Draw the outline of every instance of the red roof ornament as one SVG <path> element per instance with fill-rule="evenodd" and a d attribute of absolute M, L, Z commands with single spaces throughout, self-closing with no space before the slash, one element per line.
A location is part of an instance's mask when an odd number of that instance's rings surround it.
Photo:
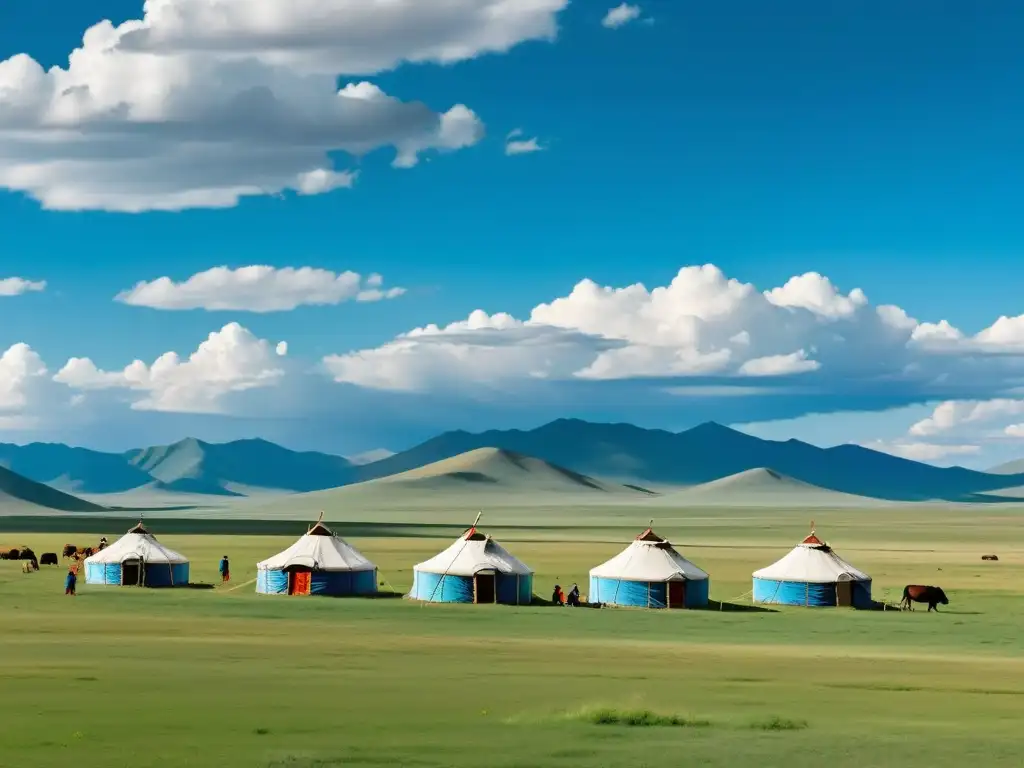
<path fill-rule="evenodd" d="M 801 544 L 813 546 L 823 546 L 826 544 L 816 536 L 815 526 L 814 521 L 811 521 L 811 533 L 801 543 Z"/>

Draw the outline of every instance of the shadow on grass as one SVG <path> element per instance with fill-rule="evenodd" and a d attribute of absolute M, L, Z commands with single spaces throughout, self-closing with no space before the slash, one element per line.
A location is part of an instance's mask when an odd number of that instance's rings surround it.
<path fill-rule="evenodd" d="M 904 610 L 897 604 L 890 603 L 883 601 L 871 601 L 871 603 L 867 605 L 853 606 L 856 611 L 875 611 L 900 613 Z"/>
<path fill-rule="evenodd" d="M 709 600 L 707 607 L 696 610 L 703 610 L 742 613 L 778 613 L 777 609 L 772 608 L 760 605 L 748 604 L 740 604 L 713 600 Z"/>
<path fill-rule="evenodd" d="M 529 605 L 533 606 L 550 607 L 554 608 L 556 607 L 572 609 L 582 608 L 585 609 L 592 609 L 605 607 L 605 604 L 599 603 L 580 602 L 577 606 L 571 606 L 548 599 L 542 598 L 534 595 Z"/>
<path fill-rule="evenodd" d="M 357 595 L 351 596 L 368 600 L 390 600 L 401 599 L 405 596 L 400 592 L 385 591 L 380 591 L 375 593 L 366 595 Z"/>
<path fill-rule="evenodd" d="M 193 583 L 190 582 L 187 586 L 188 589 L 201 590 L 211 590 L 215 588 L 214 584 L 201 582 Z"/>

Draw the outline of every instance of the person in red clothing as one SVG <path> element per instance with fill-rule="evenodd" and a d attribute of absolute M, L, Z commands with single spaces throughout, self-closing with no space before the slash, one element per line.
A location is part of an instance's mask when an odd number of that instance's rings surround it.
<path fill-rule="evenodd" d="M 76 593 L 76 589 L 77 575 L 73 567 L 68 570 L 65 580 L 65 595 L 69 595 L 74 596 Z"/>
<path fill-rule="evenodd" d="M 230 567 L 228 557 L 225 554 L 220 562 L 219 568 L 222 578 L 222 582 L 228 582 L 230 579 Z"/>

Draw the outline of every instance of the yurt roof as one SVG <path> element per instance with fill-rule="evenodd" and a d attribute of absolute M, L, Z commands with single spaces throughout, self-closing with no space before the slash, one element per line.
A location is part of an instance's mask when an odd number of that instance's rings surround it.
<path fill-rule="evenodd" d="M 685 558 L 666 540 L 654 533 L 649 527 L 619 554 L 589 571 L 592 577 L 644 582 L 654 582 L 691 580 L 695 581 L 709 579 L 708 574 Z"/>
<path fill-rule="evenodd" d="M 829 545 L 818 537 L 812 529 L 812 533 L 782 558 L 774 563 L 753 573 L 754 578 L 776 581 L 810 583 L 832 583 L 840 580 L 869 581 L 870 577 L 836 554 Z"/>
<path fill-rule="evenodd" d="M 148 563 L 183 564 L 189 562 L 186 557 L 160 544 L 141 522 L 118 540 L 86 559 L 86 563 L 114 564 L 136 559 Z"/>
<path fill-rule="evenodd" d="M 532 570 L 516 558 L 489 536 L 482 533 L 475 526 L 469 529 L 450 546 L 434 557 L 415 566 L 414 570 L 423 572 L 461 576 L 471 576 L 479 572 L 491 570 L 504 574 L 532 574 Z"/>
<path fill-rule="evenodd" d="M 321 519 L 290 547 L 274 556 L 258 563 L 257 568 L 261 570 L 283 570 L 293 566 L 299 566 L 321 571 L 367 571 L 374 570 L 376 566 L 351 545 L 336 535 L 323 523 Z"/>

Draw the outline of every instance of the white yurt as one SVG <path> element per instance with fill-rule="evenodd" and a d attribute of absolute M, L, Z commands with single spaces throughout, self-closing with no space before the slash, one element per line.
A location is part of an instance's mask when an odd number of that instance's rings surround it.
<path fill-rule="evenodd" d="M 512 555 L 493 539 L 479 531 L 474 524 L 449 547 L 434 557 L 415 566 L 413 585 L 408 596 L 414 599 L 431 602 L 498 603 L 514 605 L 526 605 L 532 602 L 532 570 Z"/>
<path fill-rule="evenodd" d="M 661 608 L 691 608 L 707 606 L 709 594 L 709 575 L 684 557 L 667 541 L 648 528 L 625 549 L 613 558 L 591 570 L 589 602 L 632 607 Z"/>
<path fill-rule="evenodd" d="M 336 535 L 323 523 L 321 519 L 289 548 L 257 564 L 257 593 L 272 594 L 335 596 L 376 594 L 377 590 L 377 567 L 350 544 Z"/>
<path fill-rule="evenodd" d="M 128 586 L 167 587 L 187 586 L 189 582 L 189 562 L 186 557 L 160 544 L 141 521 L 120 539 L 85 560 L 85 584 Z"/>
<path fill-rule="evenodd" d="M 839 606 L 870 607 L 872 603 L 871 594 L 871 578 L 839 556 L 827 543 L 818 537 L 812 527 L 811 534 L 778 561 L 753 573 L 753 599 L 755 603 L 822 607 Z"/>

